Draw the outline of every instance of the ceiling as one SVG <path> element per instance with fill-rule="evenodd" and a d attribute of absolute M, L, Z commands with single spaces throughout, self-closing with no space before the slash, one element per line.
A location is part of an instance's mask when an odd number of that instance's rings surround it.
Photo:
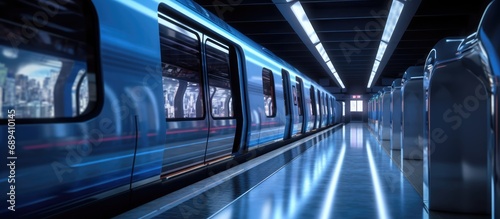
<path fill-rule="evenodd" d="M 342 90 L 311 52 L 284 17 L 272 0 L 193 0 L 216 15 L 233 27 L 295 67 L 322 85 L 329 88 L 333 93 L 360 94 L 376 92 L 383 86 L 390 85 L 395 78 L 401 77 L 407 67 L 415 65 L 423 65 L 428 53 L 440 39 L 452 36 L 467 36 L 476 30 L 483 12 L 489 2 L 488 0 L 475 1 L 437 0 L 421 0 L 420 4 L 399 42 L 395 48 L 381 72 L 372 89 L 366 89 L 392 0 L 304 0 L 300 1 L 309 19 L 346 88 Z"/>

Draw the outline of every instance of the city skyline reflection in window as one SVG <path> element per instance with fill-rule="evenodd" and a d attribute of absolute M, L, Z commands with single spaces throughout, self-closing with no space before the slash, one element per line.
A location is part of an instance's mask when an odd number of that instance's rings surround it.
<path fill-rule="evenodd" d="M 88 96 L 88 88 L 84 89 L 79 87 L 79 98 L 72 94 L 70 96 L 71 100 L 66 100 L 65 93 L 64 84 L 69 83 L 73 84 L 74 81 L 80 79 L 72 72 L 82 72 L 80 65 L 85 73 L 86 64 L 77 64 L 72 61 L 62 61 L 55 57 L 47 55 L 19 49 L 13 49 L 16 51 L 6 52 L 2 52 L 0 63 L 0 108 L 2 109 L 0 113 L 0 118 L 6 118 L 7 109 L 16 109 L 16 118 L 49 118 L 70 117 L 82 113 L 80 109 L 88 107 L 80 105 L 89 103 Z M 84 73 L 79 75 L 82 80 L 82 85 L 87 85 L 87 78 Z M 5 51 L 13 50 L 11 48 L 0 46 L 0 50 Z M 80 100 L 78 106 L 71 103 L 78 99 Z M 62 78 L 61 71 L 63 68 L 67 70 Z M 60 108 L 59 113 L 56 113 L 56 107 Z M 60 104 L 65 106 L 57 106 Z"/>

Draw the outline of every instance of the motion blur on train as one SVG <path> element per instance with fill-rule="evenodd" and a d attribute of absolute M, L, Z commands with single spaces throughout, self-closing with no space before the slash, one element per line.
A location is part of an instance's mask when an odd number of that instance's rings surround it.
<path fill-rule="evenodd" d="M 0 5 L 0 103 L 1 133 L 3 167 L 0 171 L 0 186 L 4 198 L 1 202 L 0 214 L 2 218 L 13 216 L 30 217 L 53 216 L 64 210 L 77 208 L 96 201 L 122 194 L 129 194 L 149 185 L 163 183 L 220 163 L 235 165 L 237 158 L 269 147 L 291 142 L 305 135 L 341 122 L 340 104 L 330 93 L 288 64 L 189 0 L 169 1 L 109 1 L 61 0 L 15 1 L 1 0 Z"/>

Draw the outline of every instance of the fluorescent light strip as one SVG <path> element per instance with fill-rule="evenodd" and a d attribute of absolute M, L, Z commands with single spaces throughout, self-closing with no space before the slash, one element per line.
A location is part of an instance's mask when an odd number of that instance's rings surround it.
<path fill-rule="evenodd" d="M 387 43 L 382 41 L 381 41 L 379 45 L 378 51 L 376 56 L 376 60 L 377 60 L 381 61 L 387 47 Z"/>
<path fill-rule="evenodd" d="M 371 84 L 373 80 L 373 79 L 374 78 L 370 77 L 368 84 Z M 367 86 L 368 90 L 370 87 L 371 86 Z"/>
<path fill-rule="evenodd" d="M 295 2 L 291 7 L 291 9 L 298 20 L 300 24 L 305 31 L 306 33 L 309 37 L 311 41 L 314 45 L 320 42 L 319 38 L 315 32 L 314 29 L 300 3 L 301 2 Z"/>
<path fill-rule="evenodd" d="M 330 62 L 332 61 L 330 61 L 326 62 L 326 63 L 332 73 L 335 73 L 336 71 L 332 63 Z"/>
<path fill-rule="evenodd" d="M 374 64 L 372 70 L 372 72 L 377 72 L 378 68 L 380 64 L 380 61 L 376 60 L 375 59 Z"/>
<path fill-rule="evenodd" d="M 385 53 L 388 44 L 391 38 L 400 16 L 402 11 L 404 7 L 404 3 L 401 2 L 397 0 L 393 0 L 392 2 L 390 11 L 387 20 L 379 47 L 377 53 L 375 60 L 376 58 L 376 60 L 372 69 L 373 72 L 370 76 L 369 81 L 367 88 L 371 87 L 379 65 Z M 374 71 L 376 73 L 374 74 L 373 74 Z"/>
<path fill-rule="evenodd" d="M 299 0 L 291 5 L 291 9 L 297 19 L 305 32 L 320 55 L 329 68 L 331 72 L 335 77 L 335 78 L 340 85 L 342 89 L 346 89 L 343 83 L 332 64 L 330 59 L 320 40 L 310 22 Z M 288 3 L 294 0 L 287 0 Z"/>
<path fill-rule="evenodd" d="M 401 14 L 404 4 L 401 2 L 397 0 L 393 0 L 391 7 L 386 24 L 384 30 L 382 38 L 383 41 L 388 42 L 389 42 Z"/>
<path fill-rule="evenodd" d="M 370 76 L 367 88 L 370 88 L 369 84 L 370 85 L 371 84 L 376 73 L 377 72 L 373 72 L 373 70 Z"/>
<path fill-rule="evenodd" d="M 334 76 L 337 80 L 342 88 L 344 89 L 345 87 L 337 72 L 336 73 L 335 71 Z"/>
<path fill-rule="evenodd" d="M 323 60 L 323 61 L 328 62 L 330 59 L 327 54 L 322 44 L 323 43 L 319 43 L 315 46 L 321 56 L 322 56 Z"/>

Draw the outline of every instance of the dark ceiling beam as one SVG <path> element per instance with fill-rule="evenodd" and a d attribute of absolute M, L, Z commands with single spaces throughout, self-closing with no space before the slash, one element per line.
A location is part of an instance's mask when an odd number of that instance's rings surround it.
<path fill-rule="evenodd" d="M 230 23 L 233 27 L 248 36 L 256 35 L 279 34 L 287 34 L 294 33 L 290 26 L 285 22 L 280 21 L 278 22 L 249 23 L 240 23 L 236 24 Z M 365 35 L 367 30 L 360 28 L 356 28 L 352 26 L 357 24 L 350 21 L 348 22 L 338 22 L 334 23 L 330 22 L 321 22 L 312 24 L 318 34 L 335 34 L 348 33 Z M 369 38 L 381 37 L 378 32 L 384 31 L 378 27 L 374 29 L 369 29 Z M 377 34 L 373 34 L 374 31 Z"/>
<path fill-rule="evenodd" d="M 310 19 L 313 21 L 319 19 L 350 19 L 359 17 L 362 18 L 368 17 L 371 18 L 380 18 L 385 20 L 388 14 L 387 6 L 375 2 L 371 2 L 367 5 L 358 4 L 357 7 L 352 7 L 353 3 L 347 5 L 341 6 L 334 2 L 331 2 L 319 4 L 309 4 L 303 1 L 303 6 L 306 13 L 311 14 Z M 313 14 L 307 11 L 313 11 Z"/>

